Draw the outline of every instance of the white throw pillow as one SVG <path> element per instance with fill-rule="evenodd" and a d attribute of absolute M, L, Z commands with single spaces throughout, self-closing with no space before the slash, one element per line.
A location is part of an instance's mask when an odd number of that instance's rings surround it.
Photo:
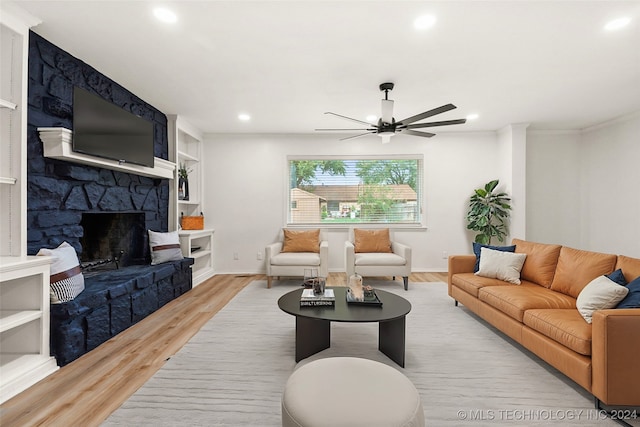
<path fill-rule="evenodd" d="M 577 297 L 576 304 L 578 310 L 587 323 L 592 323 L 592 315 L 597 310 L 614 308 L 619 302 L 623 300 L 629 291 L 629 289 L 614 282 L 605 276 L 599 276 L 585 286 Z"/>
<path fill-rule="evenodd" d="M 479 276 L 490 278 L 494 278 L 518 285 L 521 283 L 520 278 L 520 272 L 524 263 L 526 258 L 526 254 L 518 253 L 505 252 L 482 247 L 480 257 L 479 269 L 475 274 Z"/>
<path fill-rule="evenodd" d="M 170 261 L 178 260 L 182 260 L 183 258 L 179 240 L 179 236 L 177 231 L 164 233 L 148 230 L 149 238 L 149 243 L 151 255 L 151 265 L 154 265 Z"/>
<path fill-rule="evenodd" d="M 54 304 L 58 304 L 70 301 L 77 297 L 85 288 L 84 277 L 81 270 L 75 249 L 68 242 L 64 242 L 54 249 L 48 249 L 44 248 L 40 249 L 37 255 L 42 256 L 50 256 L 54 259 L 50 265 L 50 303 Z"/>

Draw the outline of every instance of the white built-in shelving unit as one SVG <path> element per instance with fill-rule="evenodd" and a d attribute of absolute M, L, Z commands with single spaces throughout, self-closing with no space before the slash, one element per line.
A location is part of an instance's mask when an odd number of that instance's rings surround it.
<path fill-rule="evenodd" d="M 37 20 L 23 11 L 5 2 L 0 3 L 0 214 L 0 403 L 14 396 L 47 376 L 58 368 L 49 350 L 49 257 L 26 256 L 26 166 L 27 158 L 26 125 L 27 121 L 28 45 L 29 28 L 38 24 Z"/>
<path fill-rule="evenodd" d="M 179 231 L 182 252 L 184 256 L 194 258 L 195 262 L 192 267 L 194 287 L 215 274 L 213 263 L 213 239 L 214 229 L 206 228 L 207 216 L 203 209 L 204 162 L 202 156 L 202 134 L 199 130 L 177 115 L 168 115 L 169 122 L 168 126 L 170 158 L 174 160 L 179 169 L 182 165 L 189 170 L 189 199 L 185 200 L 179 197 L 177 175 L 171 190 L 170 229 Z M 199 216 L 201 212 L 205 214 L 205 230 L 182 230 L 180 226 L 180 216 Z"/>

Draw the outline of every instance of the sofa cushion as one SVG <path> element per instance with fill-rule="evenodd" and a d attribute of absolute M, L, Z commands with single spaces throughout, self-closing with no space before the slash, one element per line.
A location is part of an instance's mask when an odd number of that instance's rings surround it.
<path fill-rule="evenodd" d="M 626 285 L 629 291 L 625 298 L 614 308 L 640 308 L 640 276 Z"/>
<path fill-rule="evenodd" d="M 458 273 L 452 276 L 452 284 L 477 298 L 479 289 L 480 289 L 486 286 L 504 286 L 505 282 L 499 279 L 477 276 L 473 273 Z"/>
<path fill-rule="evenodd" d="M 320 266 L 320 256 L 318 253 L 304 252 L 283 252 L 271 257 L 271 265 L 297 266 Z"/>
<path fill-rule="evenodd" d="M 515 252 L 528 254 L 520 274 L 521 280 L 525 280 L 533 282 L 545 287 L 549 288 L 553 280 L 561 248 L 561 245 L 545 244 L 526 241 L 518 239 L 513 239 L 512 242 L 516 247 Z"/>
<path fill-rule="evenodd" d="M 356 253 L 355 256 L 355 265 L 360 266 L 393 266 L 391 265 L 399 266 L 406 265 L 406 260 L 402 257 L 393 253 Z"/>
<path fill-rule="evenodd" d="M 509 252 L 515 252 L 515 245 L 507 246 L 499 246 L 485 245 L 478 243 L 474 242 L 472 245 L 473 251 L 476 257 L 476 262 L 474 268 L 474 272 L 478 272 L 479 268 L 481 253 L 481 248 L 487 248 L 500 251 Z"/>
<path fill-rule="evenodd" d="M 309 252 L 320 253 L 320 238 L 319 240 L 320 233 L 320 229 L 310 230 L 293 230 L 283 229 L 284 236 L 282 252 L 302 253 Z"/>
<path fill-rule="evenodd" d="M 615 269 L 621 269 L 624 275 L 627 282 L 630 282 L 636 278 L 640 276 L 640 259 L 626 256 L 620 254 L 617 258 Z"/>
<path fill-rule="evenodd" d="M 354 249 L 355 253 L 392 253 L 389 231 L 389 228 L 384 229 L 370 230 L 358 229 L 354 229 Z"/>
<path fill-rule="evenodd" d="M 614 282 L 605 276 L 599 276 L 590 282 L 580 293 L 576 301 L 576 305 L 579 312 L 587 323 L 591 323 L 593 313 L 597 310 L 608 309 L 613 308 L 621 302 L 628 293 L 629 289 Z"/>
<path fill-rule="evenodd" d="M 55 304 L 59 304 L 71 301 L 83 292 L 85 288 L 85 283 L 84 276 L 81 270 L 77 254 L 75 250 L 67 241 L 61 243 L 58 247 L 53 249 L 41 248 L 37 254 L 41 256 L 50 256 L 53 258 L 50 266 L 50 303 Z"/>
<path fill-rule="evenodd" d="M 481 256 L 479 269 L 475 274 L 482 277 L 495 278 L 514 284 L 520 285 L 520 272 L 523 264 L 526 258 L 526 254 L 518 254 L 485 248 L 481 248 Z"/>
<path fill-rule="evenodd" d="M 622 269 L 618 269 L 613 272 L 605 276 L 614 282 L 622 286 L 626 286 L 628 282 L 627 281 L 622 271 Z"/>
<path fill-rule="evenodd" d="M 184 259 L 180 244 L 179 235 L 177 231 L 167 232 L 156 232 L 148 229 L 148 234 L 151 257 L 151 265 L 156 265 L 171 261 L 178 261 Z"/>
<path fill-rule="evenodd" d="M 541 286 L 528 286 L 507 285 L 503 286 L 490 286 L 482 288 L 478 292 L 478 296 L 480 300 L 497 309 L 509 316 L 521 322 L 523 321 L 524 312 L 530 309 L 567 309 L 571 308 L 575 309 L 575 299 L 564 294 L 556 292 Z"/>
<path fill-rule="evenodd" d="M 586 323 L 577 310 L 573 309 L 532 309 L 526 311 L 523 318 L 523 323 L 532 329 L 561 344 L 571 349 L 576 352 L 587 356 L 591 356 L 591 343 L 592 333 L 591 324 Z"/>
<path fill-rule="evenodd" d="M 577 298 L 583 288 L 595 278 L 613 272 L 618 257 L 615 255 L 593 252 L 575 249 L 567 247 L 562 247 L 558 261 L 556 272 L 551 285 L 552 290 Z"/>

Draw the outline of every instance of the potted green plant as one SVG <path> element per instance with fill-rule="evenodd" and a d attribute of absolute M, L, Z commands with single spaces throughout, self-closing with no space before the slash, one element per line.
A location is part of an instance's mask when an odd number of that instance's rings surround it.
<path fill-rule="evenodd" d="M 486 244 L 491 244 L 492 237 L 496 237 L 502 243 L 508 231 L 508 221 L 511 208 L 510 203 L 511 199 L 506 192 L 494 192 L 499 183 L 499 180 L 494 180 L 487 183 L 483 188 L 475 189 L 469 201 L 469 210 L 466 217 L 467 221 L 467 229 L 479 232 L 475 238 L 475 243 Z"/>
<path fill-rule="evenodd" d="M 188 177 L 192 170 L 187 168 L 184 163 L 180 163 L 178 170 L 178 200 L 189 200 L 189 190 Z"/>

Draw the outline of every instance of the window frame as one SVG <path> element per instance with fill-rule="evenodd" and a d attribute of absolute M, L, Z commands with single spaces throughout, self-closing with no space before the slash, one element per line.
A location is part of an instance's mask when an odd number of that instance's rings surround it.
<path fill-rule="evenodd" d="M 424 154 L 414 154 L 363 155 L 287 155 L 285 161 L 284 207 L 284 220 L 286 228 L 311 228 L 309 227 L 332 229 L 347 229 L 356 226 L 359 228 L 379 228 L 383 226 L 387 228 L 398 229 L 411 229 L 426 230 L 425 183 Z M 355 161 L 360 160 L 418 160 L 418 180 L 420 180 L 419 191 L 417 191 L 417 203 L 419 210 L 419 221 L 410 223 L 402 222 L 392 222 L 388 223 L 380 222 L 340 222 L 336 223 L 324 222 L 309 222 L 305 223 L 295 222 L 291 222 L 291 217 L 290 212 L 291 208 L 290 187 L 291 173 L 290 162 L 301 160 L 317 160 L 321 161 L 334 160 L 351 160 Z"/>

